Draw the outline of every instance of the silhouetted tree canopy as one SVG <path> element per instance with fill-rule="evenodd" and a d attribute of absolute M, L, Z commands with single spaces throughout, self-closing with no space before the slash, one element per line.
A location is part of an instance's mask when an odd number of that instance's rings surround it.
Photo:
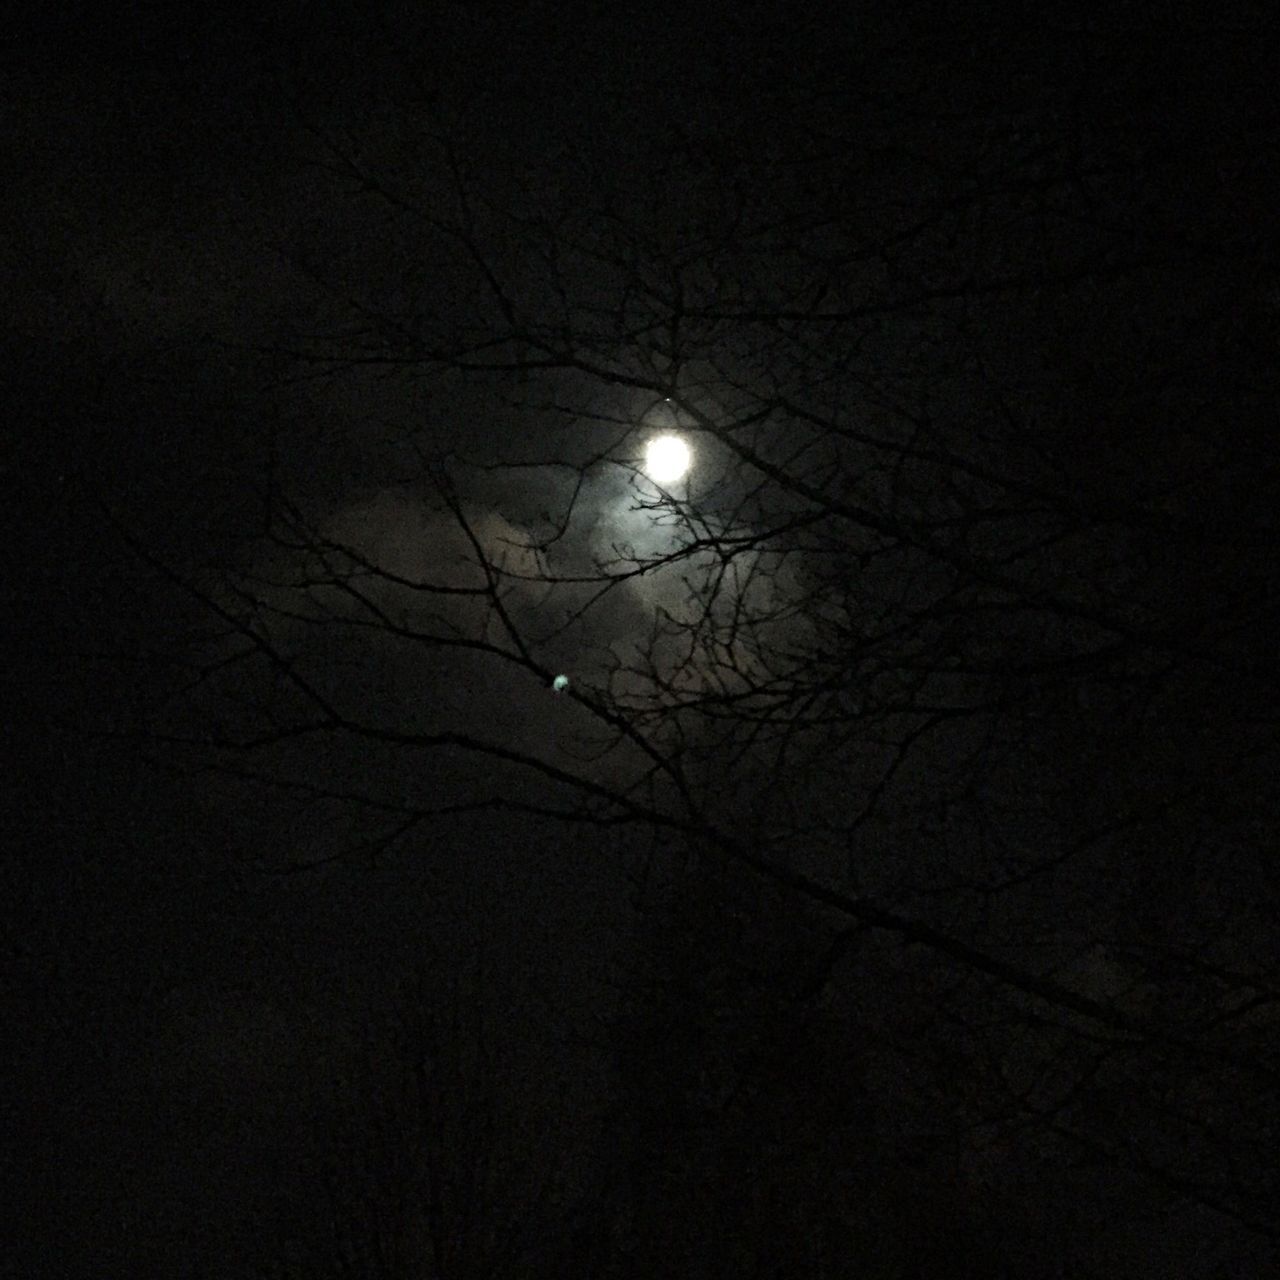
<path fill-rule="evenodd" d="M 1273 121 L 1258 104 L 1260 61 L 1243 35 L 1125 17 L 988 32 L 903 19 L 822 46 L 816 26 L 777 40 L 777 59 L 811 54 L 814 71 L 750 65 L 728 111 L 710 73 L 652 109 L 600 98 L 589 125 L 526 147 L 481 87 L 464 103 L 407 91 L 345 115 L 299 100 L 297 126 L 316 162 L 307 216 L 280 230 L 276 247 L 309 292 L 288 326 L 253 352 L 269 379 L 272 434 L 261 530 L 215 567 L 157 554 L 114 501 L 110 517 L 201 619 L 166 649 L 171 696 L 119 732 L 144 738 L 165 762 L 296 799 L 308 835 L 284 849 L 290 867 L 401 848 L 463 814 L 592 829 L 602 858 L 649 859 L 633 967 L 607 1031 L 617 1094 L 601 1121 L 602 1177 L 563 1246 L 565 1263 L 601 1276 L 1114 1274 L 1147 1214 L 1180 1216 L 1173 1238 L 1276 1240 L 1279 1049 L 1275 521 L 1276 261 L 1261 220 Z M 297 421 L 326 403 L 353 411 L 359 492 L 332 470 L 299 485 Z M 694 455 L 688 476 L 661 486 L 643 475 L 644 442 L 659 430 L 680 433 Z"/>

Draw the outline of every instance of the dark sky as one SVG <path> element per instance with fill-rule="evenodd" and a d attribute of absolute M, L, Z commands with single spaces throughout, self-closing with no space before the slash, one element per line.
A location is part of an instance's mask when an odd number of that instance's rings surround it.
<path fill-rule="evenodd" d="M 317 1130 L 335 1063 L 344 1069 L 363 1018 L 387 993 L 383 979 L 422 954 L 469 993 L 460 1002 L 506 1028 L 515 1096 L 536 1098 L 538 1115 L 575 1116 L 598 1098 L 597 1060 L 556 1040 L 608 1003 L 615 962 L 629 950 L 628 896 L 647 838 L 623 839 L 606 865 L 595 833 L 489 815 L 440 826 L 374 867 L 362 862 L 295 877 L 264 874 L 261 864 L 312 858 L 343 835 L 327 811 L 264 802 L 221 778 L 175 779 L 148 767 L 137 748 L 95 741 L 74 726 L 120 724 L 153 692 L 146 653 L 190 625 L 198 613 L 135 559 L 102 519 L 100 498 L 166 563 L 234 563 L 259 524 L 270 427 L 282 478 L 333 527 L 410 557 L 412 518 L 388 484 L 411 460 L 386 429 L 420 417 L 431 446 L 508 453 L 514 432 L 470 386 L 422 404 L 405 381 L 364 378 L 267 394 L 265 364 L 235 344 L 269 343 L 323 315 L 323 301 L 272 249 L 277 242 L 326 245 L 339 274 L 393 276 L 397 251 L 363 213 L 320 202 L 305 127 L 365 129 L 388 97 L 426 93 L 463 121 L 469 160 L 495 199 L 518 198 L 521 166 L 545 154 L 546 182 L 568 184 L 570 147 L 642 202 L 652 150 L 665 138 L 733 122 L 774 160 L 786 141 L 774 97 L 804 100 L 821 121 L 824 88 L 856 76 L 885 101 L 918 100 L 943 113 L 948 83 L 1024 106 L 1075 82 L 1061 32 L 1024 21 L 975 30 L 921 9 L 890 21 L 829 23 L 782 5 L 671 6 L 669 12 L 558 4 L 383 6 L 290 4 L 240 23 L 182 6 L 150 6 L 111 17 L 45 5 L 0 66 L 0 278 L 6 303 L 0 358 L 14 432 L 6 437 L 5 631 L 16 646 L 3 682 L 8 757 L 21 763 L 6 792 L 5 1021 L 18 1029 L 8 1163 L 28 1229 L 18 1275 L 171 1275 L 194 1246 L 211 1276 L 233 1275 L 273 1194 L 281 1235 L 306 1231 L 307 1206 L 287 1203 L 293 1141 Z M 1124 9 L 1137 47 L 1127 96 L 1105 99 L 1116 78 L 1082 56 L 1079 84 L 1101 151 L 1143 140 L 1155 175 L 1130 192 L 1120 179 L 1099 194 L 1097 219 L 1132 218 L 1155 246 L 1221 247 L 1216 267 L 1191 271 L 1173 290 L 1180 308 L 1275 318 L 1280 277 L 1259 276 L 1252 250 L 1269 170 L 1257 146 L 1276 107 L 1246 5 L 1177 39 Z M 518 744 L 574 733 L 567 711 L 555 727 L 536 691 L 514 682 L 488 688 L 476 713 Z M 386 663 L 371 698 L 443 698 L 468 680 L 464 668 L 423 671 Z M 1109 295 L 1093 337 L 1113 348 L 1132 310 L 1136 329 L 1164 297 Z M 589 495 L 596 518 L 577 555 L 625 525 L 623 489 L 603 483 Z M 405 789 L 463 786 L 416 764 L 336 756 L 334 773 L 400 768 Z M 627 635 L 664 600 L 661 585 L 622 596 L 608 626 Z M 519 483 L 489 490 L 496 535 L 537 505 Z M 1245 488 L 1228 468 L 1201 496 L 1208 523 Z M 1265 458 L 1268 423 L 1240 411 L 1240 457 Z M 1112 392 L 1109 367 L 1063 375 L 1083 401 Z M 1189 387 L 1202 393 L 1220 376 L 1186 337 Z M 1258 547 L 1223 541 L 1247 581 Z M 1184 590 L 1210 598 L 1213 573 L 1190 571 Z M 1009 342 L 1014 381 L 1032 344 Z M 447 301 L 454 285 L 442 268 L 429 287 Z M 1160 453 L 1160 423 L 1134 424 Z M 1186 151 L 1182 168 L 1156 162 L 1172 146 Z"/>

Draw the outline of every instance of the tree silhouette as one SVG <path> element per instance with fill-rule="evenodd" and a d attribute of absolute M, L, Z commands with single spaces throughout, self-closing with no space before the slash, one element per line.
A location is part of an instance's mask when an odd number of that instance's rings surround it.
<path fill-rule="evenodd" d="M 753 1006 L 770 1031 L 694 1108 L 716 1114 L 720 1090 L 779 1082 L 767 1106 L 722 1117 L 709 1148 L 667 1159 L 741 1162 L 732 1144 L 779 1126 L 794 1138 L 836 1098 L 768 1054 L 790 1037 L 815 1072 L 832 1046 L 809 1047 L 805 1000 L 876 1008 L 880 1039 L 861 1086 L 898 1113 L 898 1152 L 936 1147 L 988 1185 L 1069 1179 L 1081 1205 L 1120 1204 L 1129 1216 L 1191 1204 L 1274 1242 L 1277 1056 L 1275 717 L 1274 467 L 1266 456 L 1262 408 L 1275 393 L 1267 255 L 1243 201 L 1254 172 L 1242 143 L 1219 166 L 1178 128 L 1171 77 L 1189 55 L 1124 20 L 1114 29 L 1016 33 L 948 59 L 917 31 L 881 33 L 848 76 L 812 90 L 777 84 L 732 119 L 699 117 L 606 152 L 587 143 L 521 165 L 485 159 L 480 115 L 393 101 L 360 132 L 307 123 L 320 169 L 366 211 L 362 241 L 340 242 L 338 216 L 280 247 L 314 291 L 312 318 L 268 353 L 299 376 L 350 384 L 402 407 L 378 416 L 386 481 L 338 504 L 268 486 L 268 529 L 235 571 L 198 576 L 135 548 L 198 600 L 219 633 L 173 655 L 186 695 L 144 730 L 168 754 L 295 794 L 310 813 L 357 812 L 350 839 L 333 830 L 316 858 L 383 849 L 452 814 L 494 812 L 639 832 L 686 854 L 746 900 L 780 893 L 806 903 L 819 966 L 775 1009 Z M 724 997 L 698 996 L 695 973 L 651 1050 L 678 1060 L 643 1071 L 656 1113 L 694 1106 L 688 1075 L 738 1051 L 737 1031 L 706 1025 Z M 643 476 L 643 445 L 658 430 L 680 432 L 695 455 L 688 479 L 660 485 Z M 1201 68 L 1194 89 L 1223 125 L 1237 119 L 1239 95 L 1212 99 Z M 784 1161 L 753 1188 L 761 1195 L 801 1175 Z M 1006 92 L 991 94 L 988 59 L 1007 58 Z M 768 1216 L 739 1183 L 736 1213 Z M 858 1252 L 856 1214 L 836 1225 Z M 839 1125 L 865 1113 L 848 1098 Z"/>
<path fill-rule="evenodd" d="M 495 1043 L 493 1000 L 486 996 L 484 970 L 451 978 L 434 965 L 419 963 L 391 981 L 396 990 L 366 1013 L 349 1073 L 337 1082 L 334 1119 L 317 1134 L 320 1201 L 327 1207 L 328 1237 L 311 1242 L 308 1274 L 379 1276 L 480 1276 L 531 1266 L 551 1225 L 559 1175 L 548 1134 L 520 1122 L 519 1077 L 505 1044 Z"/>

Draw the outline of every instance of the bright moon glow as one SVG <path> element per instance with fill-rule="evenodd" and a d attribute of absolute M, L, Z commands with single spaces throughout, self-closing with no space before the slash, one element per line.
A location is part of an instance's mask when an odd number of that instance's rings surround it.
<path fill-rule="evenodd" d="M 691 458 L 688 446 L 678 436 L 664 435 L 652 439 L 647 446 L 645 464 L 646 475 L 658 484 L 665 484 L 680 479 L 688 470 Z"/>

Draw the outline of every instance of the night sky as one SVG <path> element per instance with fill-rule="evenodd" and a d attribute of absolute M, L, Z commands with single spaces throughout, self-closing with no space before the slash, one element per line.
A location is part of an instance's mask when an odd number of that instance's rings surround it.
<path fill-rule="evenodd" d="M 0 62 L 0 379 L 6 403 L 3 924 L 5 1199 L 17 1211 L 6 1276 L 1263 1277 L 1280 1262 L 1280 944 L 1277 513 L 1280 269 L 1275 244 L 1280 29 L 1264 4 L 1113 6 L 1093 20 L 1016 6 L 870 6 L 831 21 L 800 5 L 292 5 L 243 20 L 155 5 L 117 17 L 34 8 Z M 690 473 L 663 485 L 644 474 L 644 442 L 667 430 L 690 444 Z"/>

